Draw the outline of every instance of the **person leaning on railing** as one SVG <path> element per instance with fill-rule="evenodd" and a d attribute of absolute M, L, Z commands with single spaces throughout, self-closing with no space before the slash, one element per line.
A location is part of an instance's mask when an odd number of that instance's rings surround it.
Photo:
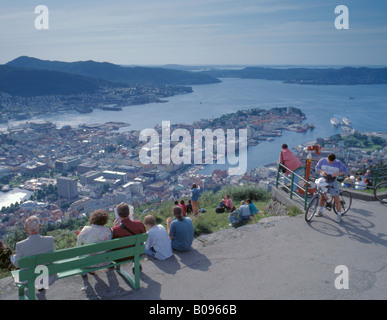
<path fill-rule="evenodd" d="M 299 182 L 299 177 L 297 176 L 302 176 L 303 165 L 296 155 L 292 154 L 294 153 L 288 149 L 288 145 L 286 144 L 282 144 L 282 150 L 280 153 L 279 160 L 281 164 L 285 166 L 288 170 L 286 170 L 286 175 L 288 175 L 292 172 L 288 171 L 290 170 L 294 172 L 295 173 L 293 181 L 293 191 L 297 191 L 298 187 L 297 185 Z"/>

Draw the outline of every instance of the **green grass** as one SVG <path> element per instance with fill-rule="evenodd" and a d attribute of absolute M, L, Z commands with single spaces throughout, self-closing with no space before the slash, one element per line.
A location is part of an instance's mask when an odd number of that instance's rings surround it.
<path fill-rule="evenodd" d="M 262 189 L 258 189 L 252 185 L 245 185 L 243 186 L 229 186 L 220 190 L 215 193 L 211 191 L 207 191 L 202 193 L 199 198 L 199 208 L 205 209 L 206 213 L 199 213 L 197 216 L 189 215 L 193 222 L 195 236 L 199 236 L 201 234 L 212 233 L 223 229 L 230 228 L 229 224 L 228 215 L 230 213 L 217 213 L 214 211 L 226 194 L 229 194 L 236 208 L 238 208 L 241 200 L 251 199 L 260 211 L 249 223 L 254 223 L 258 222 L 260 218 L 264 217 L 264 209 L 271 196 L 268 192 Z M 168 217 L 173 217 L 172 210 L 174 206 L 173 200 L 159 205 L 148 205 L 135 210 L 135 214 L 138 220 L 143 220 L 146 214 L 151 214 L 155 216 L 158 223 L 164 225 L 166 228 L 166 221 Z M 189 199 L 184 199 L 187 204 Z"/>
<path fill-rule="evenodd" d="M 245 185 L 243 186 L 229 186 L 220 190 L 215 193 L 211 191 L 202 192 L 199 198 L 199 208 L 205 209 L 206 213 L 200 213 L 196 216 L 190 214 L 189 216 L 193 222 L 195 232 L 195 236 L 205 233 L 215 232 L 222 229 L 229 228 L 228 212 L 219 214 L 214 211 L 219 204 L 220 200 L 224 198 L 226 194 L 229 194 L 236 208 L 240 207 L 240 201 L 250 197 L 261 213 L 251 219 L 251 223 L 254 223 L 264 216 L 264 209 L 271 197 L 270 193 L 262 189 L 258 189 L 253 185 Z M 155 216 L 157 223 L 166 226 L 166 221 L 168 217 L 174 217 L 172 212 L 174 205 L 174 201 L 170 200 L 171 201 L 148 203 L 135 209 L 135 215 L 138 220 L 143 221 L 144 217 L 149 214 Z M 65 228 L 47 232 L 47 235 L 55 237 L 55 245 L 58 250 L 74 246 L 76 245 L 76 235 L 75 233 L 78 229 Z M 110 218 L 107 227 L 113 227 L 113 223 L 115 219 L 114 212 L 109 213 Z M 184 202 L 189 203 L 187 197 Z M 85 225 L 89 225 L 88 221 Z"/>

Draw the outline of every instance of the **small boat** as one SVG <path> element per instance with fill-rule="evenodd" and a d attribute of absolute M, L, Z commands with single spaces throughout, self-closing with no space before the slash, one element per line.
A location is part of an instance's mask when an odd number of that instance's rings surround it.
<path fill-rule="evenodd" d="M 3 192 L 7 192 L 11 190 L 11 189 L 9 185 L 4 185 L 1 190 Z"/>
<path fill-rule="evenodd" d="M 300 126 L 297 128 L 297 132 L 299 133 L 304 132 L 309 128 L 309 125 L 303 125 L 305 126 Z"/>
<path fill-rule="evenodd" d="M 102 106 L 101 109 L 105 111 L 122 111 L 122 108 L 121 107 L 107 106 Z"/>

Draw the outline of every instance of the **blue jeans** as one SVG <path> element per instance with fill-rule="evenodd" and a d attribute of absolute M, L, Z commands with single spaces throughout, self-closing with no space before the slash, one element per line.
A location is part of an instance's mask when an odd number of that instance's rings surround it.
<path fill-rule="evenodd" d="M 246 220 L 249 220 L 250 219 L 250 215 L 248 216 L 244 216 L 238 215 L 238 218 L 235 218 L 230 215 L 228 218 L 231 224 L 237 223 L 236 224 Z"/>
<path fill-rule="evenodd" d="M 152 248 L 148 250 L 146 249 L 145 248 L 145 253 L 150 256 L 153 257 L 155 257 L 156 252 L 155 252 Z"/>
<path fill-rule="evenodd" d="M 297 184 L 299 184 L 299 177 L 297 176 L 298 175 L 301 176 L 302 178 L 304 171 L 302 167 L 301 167 L 297 169 L 293 172 L 297 175 L 294 175 L 293 184 L 293 191 L 297 191 L 298 187 Z M 289 176 L 285 178 L 285 177 L 283 178 L 289 181 L 291 184 L 291 178 L 292 174 L 289 174 Z"/>
<path fill-rule="evenodd" d="M 232 218 L 234 217 L 229 216 L 228 218 L 231 224 L 238 223 L 241 221 L 238 219 Z"/>

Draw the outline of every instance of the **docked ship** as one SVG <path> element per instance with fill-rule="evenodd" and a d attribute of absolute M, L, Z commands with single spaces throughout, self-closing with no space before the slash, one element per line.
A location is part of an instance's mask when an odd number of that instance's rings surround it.
<path fill-rule="evenodd" d="M 344 117 L 343 119 L 342 117 L 342 122 L 345 126 L 350 127 L 352 126 L 352 122 L 346 117 Z"/>
<path fill-rule="evenodd" d="M 341 128 L 345 134 L 350 135 L 355 133 L 355 129 L 354 129 L 351 127 L 346 126 L 342 125 Z"/>
<path fill-rule="evenodd" d="M 341 123 L 342 122 L 338 119 L 334 117 L 330 119 L 331 124 L 336 127 L 340 125 Z"/>

